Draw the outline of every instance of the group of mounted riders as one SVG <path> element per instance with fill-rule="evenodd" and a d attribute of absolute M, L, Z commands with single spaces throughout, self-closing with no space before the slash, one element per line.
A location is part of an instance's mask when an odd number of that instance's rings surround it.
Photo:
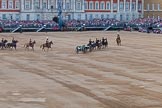
<path fill-rule="evenodd" d="M 13 38 L 12 39 L 11 43 L 6 43 L 9 42 L 5 39 L 3 37 L 0 43 L 0 48 L 3 49 L 7 48 L 11 49 L 15 48 L 16 51 L 18 41 Z M 47 36 L 46 42 L 39 47 L 43 49 L 41 50 L 45 50 L 45 47 L 47 47 L 47 49 L 51 48 L 51 46 L 53 43 L 51 40 L 50 42 Z M 36 44 L 36 43 L 35 39 L 33 42 L 31 38 L 30 38 L 29 42 L 24 44 L 25 49 L 28 49 L 29 51 L 29 47 L 33 48 L 31 49 L 34 50 L 34 44 Z"/>
<path fill-rule="evenodd" d="M 16 45 L 18 41 L 13 38 L 11 42 L 12 43 L 6 43 L 9 42 L 5 39 L 3 37 L 0 43 L 0 47 L 1 49 L 8 48 L 15 48 L 15 50 L 17 46 Z"/>
<path fill-rule="evenodd" d="M 79 53 L 80 51 L 84 53 L 86 53 L 88 50 L 90 52 L 96 49 L 102 49 L 107 47 L 108 46 L 108 42 L 107 38 L 102 37 L 104 38 L 100 39 L 97 39 L 97 37 L 95 41 L 93 41 L 90 39 L 89 38 L 89 43 L 87 45 L 77 46 L 76 49 L 76 53 Z M 117 35 L 116 41 L 118 46 L 121 46 L 121 41 L 119 33 Z"/>

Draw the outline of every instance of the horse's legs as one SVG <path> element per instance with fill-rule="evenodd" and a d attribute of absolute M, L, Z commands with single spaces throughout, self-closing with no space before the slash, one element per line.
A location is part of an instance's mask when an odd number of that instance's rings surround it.
<path fill-rule="evenodd" d="M 34 47 L 32 47 L 33 52 L 34 51 Z"/>

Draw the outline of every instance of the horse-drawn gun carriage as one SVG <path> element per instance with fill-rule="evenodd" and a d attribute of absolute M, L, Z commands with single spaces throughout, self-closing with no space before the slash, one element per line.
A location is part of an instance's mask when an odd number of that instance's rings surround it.
<path fill-rule="evenodd" d="M 80 51 L 81 52 L 85 53 L 89 51 L 90 53 L 91 49 L 90 46 L 84 45 L 80 46 L 78 46 L 77 45 L 76 50 L 77 55 Z"/>
<path fill-rule="evenodd" d="M 87 53 L 85 52 L 90 52 L 94 50 L 98 50 L 96 49 L 100 50 L 105 48 L 109 45 L 108 44 L 107 38 L 102 38 L 102 40 L 98 40 L 96 37 L 96 43 L 95 41 L 91 41 L 91 39 L 90 39 L 88 44 L 86 45 L 78 46 L 77 45 L 76 50 L 77 55 L 79 52 Z"/>

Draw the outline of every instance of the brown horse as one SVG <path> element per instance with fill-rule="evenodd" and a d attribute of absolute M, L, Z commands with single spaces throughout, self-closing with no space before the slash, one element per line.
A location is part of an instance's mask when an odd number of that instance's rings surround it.
<path fill-rule="evenodd" d="M 119 36 L 117 36 L 116 41 L 118 46 L 121 46 L 121 40 Z"/>
<path fill-rule="evenodd" d="M 41 49 L 45 51 L 45 47 L 46 47 L 48 52 L 49 48 L 53 49 L 51 47 L 51 46 L 53 43 L 51 40 L 49 43 L 45 43 L 41 45 L 40 44 L 40 48 L 43 48 Z"/>
<path fill-rule="evenodd" d="M 26 43 L 24 46 L 26 51 L 27 48 L 29 51 L 29 47 L 31 47 L 34 52 L 34 44 L 36 44 L 36 43 L 35 39 L 34 41 L 30 43 Z"/>

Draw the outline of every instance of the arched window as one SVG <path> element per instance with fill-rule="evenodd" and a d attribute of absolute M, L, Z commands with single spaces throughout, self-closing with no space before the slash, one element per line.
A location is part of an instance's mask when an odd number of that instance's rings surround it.
<path fill-rule="evenodd" d="M 99 2 L 97 0 L 95 3 L 95 9 L 98 10 L 99 8 Z"/>
<path fill-rule="evenodd" d="M 88 3 L 89 2 L 85 1 L 84 6 L 85 9 L 88 9 Z"/>
<path fill-rule="evenodd" d="M 128 11 L 130 6 L 130 2 L 127 1 L 126 4 L 126 11 Z"/>
<path fill-rule="evenodd" d="M 93 7 L 93 2 L 91 0 L 89 3 L 89 9 L 91 9 L 92 11 Z"/>
<path fill-rule="evenodd" d="M 124 10 L 124 2 L 120 2 L 119 7 L 120 10 Z"/>
<path fill-rule="evenodd" d="M 106 9 L 109 10 L 111 9 L 111 4 L 112 3 L 108 2 L 106 4 Z"/>
<path fill-rule="evenodd" d="M 100 9 L 103 10 L 105 9 L 105 3 L 102 1 L 100 4 Z"/>

